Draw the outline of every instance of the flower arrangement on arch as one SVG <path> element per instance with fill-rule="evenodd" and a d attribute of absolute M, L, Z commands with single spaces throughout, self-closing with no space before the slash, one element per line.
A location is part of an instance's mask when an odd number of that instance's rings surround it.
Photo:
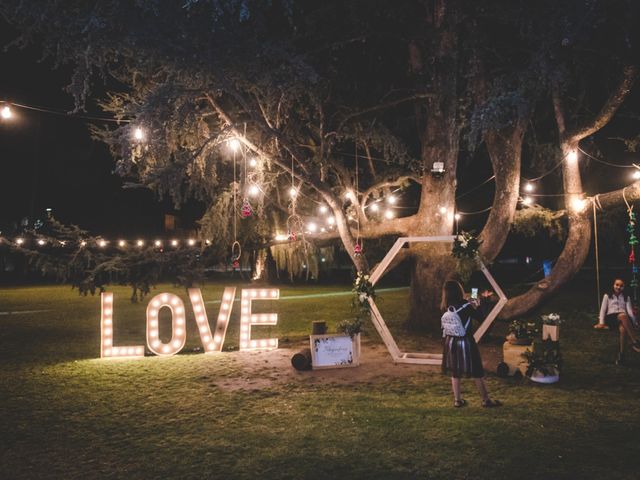
<path fill-rule="evenodd" d="M 343 333 L 352 337 L 361 332 L 363 328 L 364 318 L 369 316 L 370 312 L 369 298 L 375 299 L 376 294 L 375 289 L 370 280 L 370 275 L 363 272 L 358 272 L 354 281 L 352 291 L 353 295 L 352 306 L 355 310 L 355 318 L 341 321 L 337 327 L 338 331 Z"/>
<path fill-rule="evenodd" d="M 473 231 L 469 232 L 462 231 L 454 240 L 452 251 L 452 255 L 456 258 L 461 259 L 470 259 L 474 260 L 478 256 L 479 248 L 482 242 L 475 236 Z"/>

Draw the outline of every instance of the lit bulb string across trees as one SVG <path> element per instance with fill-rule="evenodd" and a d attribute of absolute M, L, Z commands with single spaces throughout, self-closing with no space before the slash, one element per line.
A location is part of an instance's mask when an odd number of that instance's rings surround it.
<path fill-rule="evenodd" d="M 90 115 L 72 114 L 51 108 L 36 106 L 13 102 L 5 102 L 0 105 L 0 120 L 11 120 L 13 116 L 12 106 L 20 108 L 82 120 L 91 121 L 102 121 L 118 123 L 133 123 L 133 120 L 121 118 L 109 118 Z M 545 194 L 533 193 L 533 183 L 540 180 L 553 172 L 566 160 L 577 161 L 577 151 L 571 151 L 567 155 L 575 158 L 563 158 L 553 167 L 541 175 L 532 179 L 523 178 L 526 196 L 520 198 L 524 206 L 533 204 L 532 197 L 554 197 L 565 196 L 565 194 Z M 637 164 L 627 165 L 614 164 L 598 158 L 578 147 L 577 150 L 597 162 L 610 166 L 620 168 L 630 168 L 635 169 L 633 178 L 636 180 L 640 179 L 640 168 Z M 576 199 L 570 207 L 576 211 L 582 211 L 586 205 L 588 198 L 583 199 Z M 456 197 L 460 199 L 493 180 L 496 176 L 492 176 L 469 190 Z M 379 205 L 384 199 L 377 199 L 362 207 L 376 213 L 379 209 Z M 145 131 L 140 127 L 136 127 L 133 132 L 134 140 L 139 141 L 145 140 Z M 488 212 L 492 207 L 470 212 L 457 211 L 456 215 L 474 215 Z M 251 183 L 252 192 L 256 194 L 256 190 L 261 191 L 260 186 L 255 182 L 249 182 L 245 165 L 245 184 Z M 387 218 L 395 216 L 389 207 L 384 213 L 384 217 Z M 302 183 L 299 187 L 292 186 L 292 192 L 295 187 L 296 195 L 302 194 Z M 389 163 L 388 160 L 375 157 L 369 157 L 373 160 Z M 402 189 L 397 188 L 388 197 L 395 199 L 394 194 Z M 255 145 L 243 143 L 251 149 L 256 150 Z M 346 155 L 357 157 L 357 153 L 353 154 L 342 152 Z M 319 204 L 323 203 L 313 199 L 311 199 Z M 403 208 L 398 205 L 393 208 Z M 331 221 L 327 225 L 331 227 Z M 244 159 L 246 165 L 246 154 Z"/>

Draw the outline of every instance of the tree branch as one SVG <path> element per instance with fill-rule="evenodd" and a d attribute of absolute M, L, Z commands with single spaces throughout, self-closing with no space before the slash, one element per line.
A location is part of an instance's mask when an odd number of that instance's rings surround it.
<path fill-rule="evenodd" d="M 634 83 L 637 79 L 639 75 L 639 71 L 636 65 L 630 65 L 623 68 L 623 77 L 620 83 L 616 89 L 609 97 L 600 111 L 592 121 L 586 125 L 577 128 L 566 134 L 568 143 L 576 144 L 581 140 L 595 133 L 605 126 L 612 118 L 615 113 L 628 95 Z"/>
<path fill-rule="evenodd" d="M 426 93 L 422 93 L 388 102 L 383 103 L 351 114 L 342 119 L 336 131 L 341 131 L 344 125 L 355 118 L 379 111 L 394 107 L 401 104 L 417 100 L 430 98 L 434 98 L 435 94 Z"/>

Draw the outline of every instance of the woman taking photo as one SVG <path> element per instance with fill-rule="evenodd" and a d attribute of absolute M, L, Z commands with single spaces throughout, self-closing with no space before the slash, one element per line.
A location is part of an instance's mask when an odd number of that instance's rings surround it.
<path fill-rule="evenodd" d="M 462 285 L 455 281 L 448 281 L 444 283 L 441 308 L 445 311 L 442 321 L 444 330 L 444 344 L 442 369 L 444 373 L 450 375 L 454 399 L 454 407 L 458 408 L 465 406 L 466 402 L 461 395 L 460 378 L 465 377 L 473 377 L 482 399 L 482 406 L 488 408 L 502 406 L 501 402 L 490 398 L 484 379 L 485 375 L 479 350 L 471 332 L 471 318 L 481 319 L 483 316 L 479 308 L 480 304 L 476 301 L 469 302 L 465 300 Z M 449 329 L 445 328 L 446 319 L 455 318 L 456 314 L 459 318 L 461 325 L 453 335 Z M 483 302 L 488 301 L 489 291 L 482 294 Z"/>

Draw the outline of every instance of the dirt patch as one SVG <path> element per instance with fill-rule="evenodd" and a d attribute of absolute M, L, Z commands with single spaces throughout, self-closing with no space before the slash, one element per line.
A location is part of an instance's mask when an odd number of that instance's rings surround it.
<path fill-rule="evenodd" d="M 291 357 L 302 348 L 309 347 L 306 342 L 271 351 L 261 352 L 226 352 L 232 359 L 237 375 L 215 381 L 214 385 L 225 391 L 243 391 L 258 390 L 291 383 L 304 385 L 376 383 L 390 379 L 407 378 L 427 373 L 432 374 L 440 374 L 440 366 L 430 365 L 395 364 L 385 346 L 375 342 L 365 342 L 362 346 L 360 363 L 359 367 L 304 371 L 296 371 L 291 364 Z M 498 363 L 502 361 L 502 342 L 493 341 L 480 346 L 484 367 L 489 375 L 495 373 Z M 425 347 L 432 352 L 441 351 L 436 341 L 433 345 Z"/>

